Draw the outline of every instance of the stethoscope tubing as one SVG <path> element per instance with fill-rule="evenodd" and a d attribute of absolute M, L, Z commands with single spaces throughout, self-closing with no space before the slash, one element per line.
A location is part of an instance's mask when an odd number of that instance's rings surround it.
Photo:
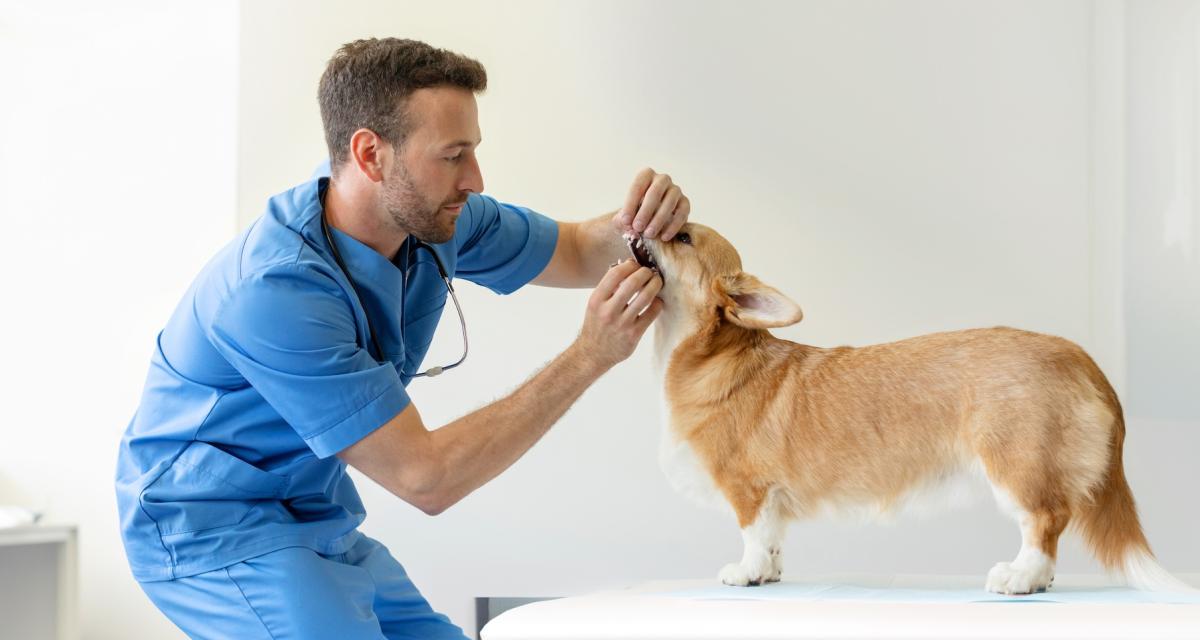
<path fill-rule="evenodd" d="M 413 377 L 434 377 L 463 363 L 468 355 L 469 347 L 465 322 L 465 318 L 448 274 L 440 258 L 431 246 L 419 239 L 409 236 L 415 242 L 409 245 L 409 259 L 415 251 L 424 248 L 431 254 L 455 306 L 460 322 L 464 345 L 464 352 L 457 362 L 449 365 L 432 367 L 423 372 L 412 374 L 404 374 Z M 369 337 L 379 361 L 386 361 L 387 359 L 377 339 L 372 320 L 358 291 L 357 284 L 350 274 L 330 232 L 326 217 L 322 211 L 321 224 L 323 233 L 331 250 L 335 262 L 345 277 L 349 281 L 366 319 Z M 404 282 L 407 289 L 407 267 L 404 272 Z"/>

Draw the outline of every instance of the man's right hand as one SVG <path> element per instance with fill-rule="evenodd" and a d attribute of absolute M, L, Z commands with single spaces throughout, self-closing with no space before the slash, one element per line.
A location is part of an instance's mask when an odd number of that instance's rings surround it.
<path fill-rule="evenodd" d="M 634 260 L 627 259 L 610 268 L 593 292 L 589 300 L 583 325 L 575 345 L 600 367 L 607 369 L 626 359 L 632 354 L 645 331 L 661 313 L 663 301 L 656 297 L 663 285 L 661 277 L 648 268 L 642 267 Z"/>

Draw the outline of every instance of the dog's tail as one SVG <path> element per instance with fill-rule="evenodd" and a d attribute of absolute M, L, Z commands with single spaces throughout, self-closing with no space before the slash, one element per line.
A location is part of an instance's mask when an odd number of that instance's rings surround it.
<path fill-rule="evenodd" d="M 1150 591 L 1197 591 L 1167 572 L 1155 559 L 1138 519 L 1134 499 L 1125 477 L 1122 461 L 1122 453 L 1125 429 L 1122 413 L 1118 403 L 1111 443 L 1109 466 L 1105 477 L 1089 501 L 1078 508 L 1073 519 L 1096 558 L 1107 570 L 1123 574 L 1126 583 L 1134 588 Z"/>

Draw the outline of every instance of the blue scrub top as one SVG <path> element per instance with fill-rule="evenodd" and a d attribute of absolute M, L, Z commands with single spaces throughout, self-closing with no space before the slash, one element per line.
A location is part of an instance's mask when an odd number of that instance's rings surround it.
<path fill-rule="evenodd" d="M 389 421 L 410 403 L 405 372 L 418 372 L 445 304 L 447 292 L 431 256 L 425 250 L 412 252 L 407 241 L 393 262 L 342 232 L 329 228 L 356 285 L 358 296 L 334 260 L 321 228 L 321 197 L 329 178 L 320 177 L 271 198 L 265 214 L 211 260 L 194 281 L 157 339 L 140 405 L 121 442 L 116 479 L 123 543 L 137 581 L 167 580 L 214 570 L 278 549 L 300 545 L 324 554 L 346 553 L 356 541 L 365 510 L 343 462 L 334 455 Z M 543 215 L 480 195 L 470 195 L 458 219 L 454 238 L 433 247 L 449 273 L 507 295 L 536 277 L 549 261 L 557 239 L 556 223 Z M 372 357 L 366 314 L 370 314 L 386 363 Z M 410 267 L 406 290 L 402 268 Z"/>

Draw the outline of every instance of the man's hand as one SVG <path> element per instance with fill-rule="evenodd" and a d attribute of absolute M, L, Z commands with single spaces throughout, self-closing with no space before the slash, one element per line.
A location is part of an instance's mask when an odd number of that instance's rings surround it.
<path fill-rule="evenodd" d="M 641 234 L 645 236 L 670 241 L 687 221 L 690 211 L 690 202 L 668 175 L 656 173 L 647 167 L 638 173 L 629 191 L 624 205 L 614 213 L 609 213 L 581 222 L 558 222 L 559 233 L 554 252 L 548 264 L 532 282 L 544 286 L 567 287 L 595 287 L 613 261 L 630 253 L 620 236 L 626 234 Z"/>
<path fill-rule="evenodd" d="M 631 186 L 624 204 L 611 221 L 620 233 L 631 232 L 670 241 L 687 221 L 690 210 L 690 202 L 678 186 L 673 183 L 669 175 L 656 173 L 652 168 L 646 168 L 638 172 Z"/>
<path fill-rule="evenodd" d="M 609 269 L 589 299 L 583 326 L 575 345 L 599 366 L 605 370 L 630 357 L 646 330 L 661 312 L 663 302 L 656 297 L 663 284 L 661 278 L 646 267 L 640 267 L 634 259 L 621 262 Z"/>

